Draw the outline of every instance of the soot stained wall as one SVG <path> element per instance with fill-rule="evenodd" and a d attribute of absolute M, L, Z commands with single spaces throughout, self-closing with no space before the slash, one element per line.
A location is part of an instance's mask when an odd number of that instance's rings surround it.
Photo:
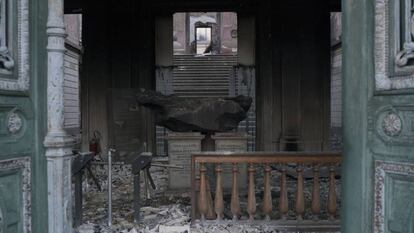
<path fill-rule="evenodd" d="M 329 56 L 330 52 L 329 33 L 329 9 L 327 4 L 322 1 L 289 1 L 284 2 L 276 1 L 264 1 L 259 10 L 258 19 L 258 38 L 257 49 L 259 54 L 257 63 L 258 71 L 257 103 L 258 107 L 257 138 L 258 148 L 262 150 L 328 150 L 329 140 Z"/>
<path fill-rule="evenodd" d="M 256 26 L 257 116 L 257 150 L 285 150 L 289 149 L 306 150 L 321 150 L 328 149 L 329 141 L 329 67 L 330 63 L 329 18 L 328 1 L 277 1 L 263 0 L 253 1 L 252 7 L 242 9 L 244 15 L 253 15 L 256 19 Z M 162 11 L 153 11 L 149 4 L 135 1 L 122 1 L 106 0 L 96 4 L 89 1 L 84 2 L 84 31 L 83 40 L 85 51 L 83 60 L 82 89 L 82 114 L 83 146 L 87 148 L 88 141 L 94 130 L 99 130 L 103 137 L 101 143 L 105 152 L 111 142 L 108 133 L 108 93 L 111 88 L 154 88 L 154 15 L 162 13 L 172 14 L 174 10 L 181 11 L 187 9 L 191 11 L 202 10 L 189 6 L 203 1 L 180 1 L 184 8 L 176 7 L 180 4 L 158 3 L 162 7 Z M 152 116 L 147 110 L 140 108 L 140 139 L 149 146 L 149 150 L 153 150 L 154 140 L 154 130 Z M 204 9 L 208 11 L 218 10 L 219 6 L 223 5 L 223 11 L 234 11 L 240 13 L 241 8 L 233 7 L 224 1 L 210 3 L 217 4 L 218 8 Z M 206 1 L 199 6 L 209 6 Z"/>

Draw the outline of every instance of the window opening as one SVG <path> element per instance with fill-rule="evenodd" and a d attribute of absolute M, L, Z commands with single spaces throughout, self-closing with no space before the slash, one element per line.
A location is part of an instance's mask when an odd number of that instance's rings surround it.
<path fill-rule="evenodd" d="M 211 31 L 211 27 L 196 27 L 196 53 L 199 54 L 211 54 L 212 50 L 212 45 L 211 36 L 212 38 Z"/>

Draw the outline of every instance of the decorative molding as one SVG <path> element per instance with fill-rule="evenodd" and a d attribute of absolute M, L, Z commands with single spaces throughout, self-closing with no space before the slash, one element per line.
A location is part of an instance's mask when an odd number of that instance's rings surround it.
<path fill-rule="evenodd" d="M 31 162 L 30 157 L 24 157 L 8 160 L 0 161 L 0 171 L 15 170 L 20 170 L 22 177 L 22 184 L 21 188 L 23 201 L 22 205 L 23 227 L 23 233 L 31 233 Z"/>
<path fill-rule="evenodd" d="M 8 117 L 8 131 L 12 134 L 16 134 L 22 129 L 23 125 L 23 121 L 19 114 L 15 112 L 11 112 Z"/>
<path fill-rule="evenodd" d="M 387 175 L 394 174 L 407 176 L 414 177 L 414 164 L 410 163 L 405 163 L 389 162 L 378 160 L 375 163 L 375 170 L 374 199 L 374 220 L 373 233 L 380 233 L 389 232 L 385 230 L 385 182 Z"/>
<path fill-rule="evenodd" d="M 413 18 L 412 11 L 411 13 L 412 0 L 375 0 L 375 47 L 374 51 L 375 55 L 375 82 L 377 91 L 414 88 L 414 70 L 412 66 L 408 66 L 409 59 L 414 58 L 414 46 L 412 34 Z M 400 26 L 401 22 L 400 15 L 403 8 L 405 19 L 404 31 L 400 32 Z M 408 3 L 410 7 L 403 7 Z M 404 39 L 401 38 L 401 33 L 403 34 Z"/>
<path fill-rule="evenodd" d="M 400 9 L 405 10 L 402 12 L 400 10 L 400 14 L 402 13 L 405 21 L 405 23 L 402 28 L 399 27 L 401 23 L 400 24 L 400 19 L 397 19 L 396 32 L 399 33 L 399 36 L 402 37 L 401 39 L 396 41 L 397 50 L 401 50 L 396 54 L 395 60 L 397 67 L 403 67 L 408 65 L 408 61 L 414 58 L 414 43 L 413 39 L 414 33 L 414 22 L 413 1 L 411 0 L 400 0 L 399 10 Z M 401 3 L 404 5 L 401 7 Z"/>
<path fill-rule="evenodd" d="M 12 71 L 14 67 L 14 61 L 12 56 L 8 48 L 10 45 L 10 30 L 8 26 L 10 21 L 14 21 L 9 17 L 13 17 L 13 14 L 9 14 L 10 8 L 10 0 L 0 0 L 0 70 L 2 70 L 8 73 L 12 72 Z"/>
<path fill-rule="evenodd" d="M 385 145 L 394 146 L 400 146 L 409 147 L 414 146 L 414 105 L 396 105 L 394 106 L 385 106 L 373 111 L 372 116 L 374 116 L 373 118 L 368 120 L 369 124 L 368 125 L 369 131 L 374 133 Z"/>
<path fill-rule="evenodd" d="M 4 140 L 8 142 L 14 142 L 18 139 L 22 138 L 26 134 L 27 121 L 28 113 L 22 110 L 21 106 L 11 105 L 0 105 L 0 140 Z"/>
<path fill-rule="evenodd" d="M 399 52 L 396 56 L 396 63 L 399 67 L 403 67 L 407 65 L 408 61 L 413 58 L 414 58 L 414 45 L 413 43 L 409 43 L 404 46 L 405 48 Z"/>
<path fill-rule="evenodd" d="M 401 133 L 402 127 L 402 121 L 400 117 L 395 113 L 394 112 L 390 112 L 383 118 L 382 123 L 382 128 L 385 134 L 391 137 L 393 137 L 397 136 Z"/>
<path fill-rule="evenodd" d="M 17 47 L 16 57 L 13 62 L 14 68 L 17 68 L 15 75 L 15 77 L 9 78 L 0 77 L 0 90 L 9 91 L 28 91 L 30 83 L 29 72 L 30 67 L 29 66 L 29 0 L 15 0 L 17 5 L 16 13 L 17 25 L 16 33 Z M 3 52 L 0 51 L 1 58 L 6 53 L 3 47 Z"/>
<path fill-rule="evenodd" d="M 0 69 L 3 67 L 4 70 L 8 71 L 12 71 L 15 65 L 13 58 L 10 53 L 7 47 L 1 46 L 0 47 Z"/>

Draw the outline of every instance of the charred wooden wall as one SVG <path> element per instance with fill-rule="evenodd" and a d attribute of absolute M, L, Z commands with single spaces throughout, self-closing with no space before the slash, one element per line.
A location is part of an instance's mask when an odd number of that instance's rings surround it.
<path fill-rule="evenodd" d="M 263 1 L 259 9 L 258 20 L 257 49 L 258 53 L 256 65 L 258 69 L 257 92 L 257 144 L 259 149 L 264 150 L 327 150 L 329 143 L 329 66 L 330 62 L 329 5 L 323 1 Z"/>
<path fill-rule="evenodd" d="M 265 0 L 259 1 L 241 1 L 236 4 L 232 1 L 203 1 L 199 4 L 195 1 L 179 1 L 172 3 L 168 1 L 156 1 L 155 8 L 150 6 L 151 2 L 106 0 L 104 1 L 84 1 L 82 9 L 84 15 L 83 42 L 85 49 L 83 61 L 82 106 L 83 143 L 85 147 L 94 130 L 99 130 L 103 135 L 102 143 L 104 151 L 110 143 L 108 135 L 108 90 L 112 88 L 154 88 L 155 79 L 154 74 L 154 18 L 156 14 L 170 14 L 176 10 L 210 10 L 236 11 L 245 15 L 252 15 L 256 17 L 256 36 L 257 106 L 257 150 L 285 150 L 289 149 L 308 150 L 319 150 L 328 149 L 329 139 L 329 74 L 330 52 L 329 29 L 329 5 L 332 1 L 278 1 Z M 140 139 L 146 142 L 151 151 L 154 147 L 154 127 L 151 114 L 146 109 L 140 109 Z"/>
<path fill-rule="evenodd" d="M 83 6 L 84 19 L 83 34 L 83 43 L 85 47 L 82 90 L 82 117 L 83 147 L 87 148 L 89 140 L 96 129 L 102 134 L 101 145 L 104 152 L 111 144 L 111 138 L 108 132 L 113 122 L 109 121 L 111 113 L 111 89 L 145 88 L 150 89 L 154 87 L 154 77 L 153 22 L 153 18 L 150 12 L 137 1 L 124 1 L 107 0 L 98 2 L 92 1 L 86 1 Z M 145 109 L 140 109 L 139 127 L 140 140 L 148 145 L 151 151 L 154 144 L 154 129 L 151 114 Z"/>

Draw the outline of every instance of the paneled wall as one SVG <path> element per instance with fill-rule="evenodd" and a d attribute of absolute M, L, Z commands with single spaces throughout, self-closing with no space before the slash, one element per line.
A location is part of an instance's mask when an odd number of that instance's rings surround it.
<path fill-rule="evenodd" d="M 258 114 L 257 136 L 258 150 L 323 150 L 328 149 L 329 141 L 329 74 L 330 57 L 329 12 L 328 6 L 316 1 L 291 1 L 283 3 L 279 1 L 263 1 L 258 13 L 258 42 L 257 46 L 258 56 L 258 77 L 257 98 Z"/>
<path fill-rule="evenodd" d="M 83 58 L 82 83 L 82 116 L 83 148 L 88 149 L 88 142 L 96 130 L 102 134 L 101 143 L 102 150 L 105 154 L 111 142 L 108 132 L 109 124 L 108 116 L 110 109 L 108 98 L 110 89 L 153 88 L 154 79 L 153 22 L 150 12 L 136 1 L 126 1 L 122 2 L 111 0 L 107 0 L 95 5 L 91 0 L 84 3 L 83 32 L 83 42 L 85 53 Z M 154 142 L 154 130 L 151 113 L 143 108 L 138 108 L 140 119 L 136 119 L 140 124 L 140 139 L 148 144 L 150 151 Z"/>
<path fill-rule="evenodd" d="M 65 14 L 64 17 L 67 36 L 65 42 L 65 46 L 66 50 L 64 58 L 64 85 L 63 89 L 64 93 L 64 128 L 68 133 L 76 138 L 77 142 L 79 142 L 81 135 L 81 112 L 80 105 L 81 101 L 80 94 L 80 74 L 82 55 L 82 40 L 81 36 L 82 28 L 82 18 L 81 14 Z"/>
<path fill-rule="evenodd" d="M 80 78 L 79 74 L 80 62 L 80 51 L 76 49 L 67 47 L 67 50 L 65 54 L 64 60 L 65 64 L 64 71 L 65 74 L 64 79 L 64 128 L 72 135 L 78 136 L 80 132 L 80 91 L 79 86 Z"/>

